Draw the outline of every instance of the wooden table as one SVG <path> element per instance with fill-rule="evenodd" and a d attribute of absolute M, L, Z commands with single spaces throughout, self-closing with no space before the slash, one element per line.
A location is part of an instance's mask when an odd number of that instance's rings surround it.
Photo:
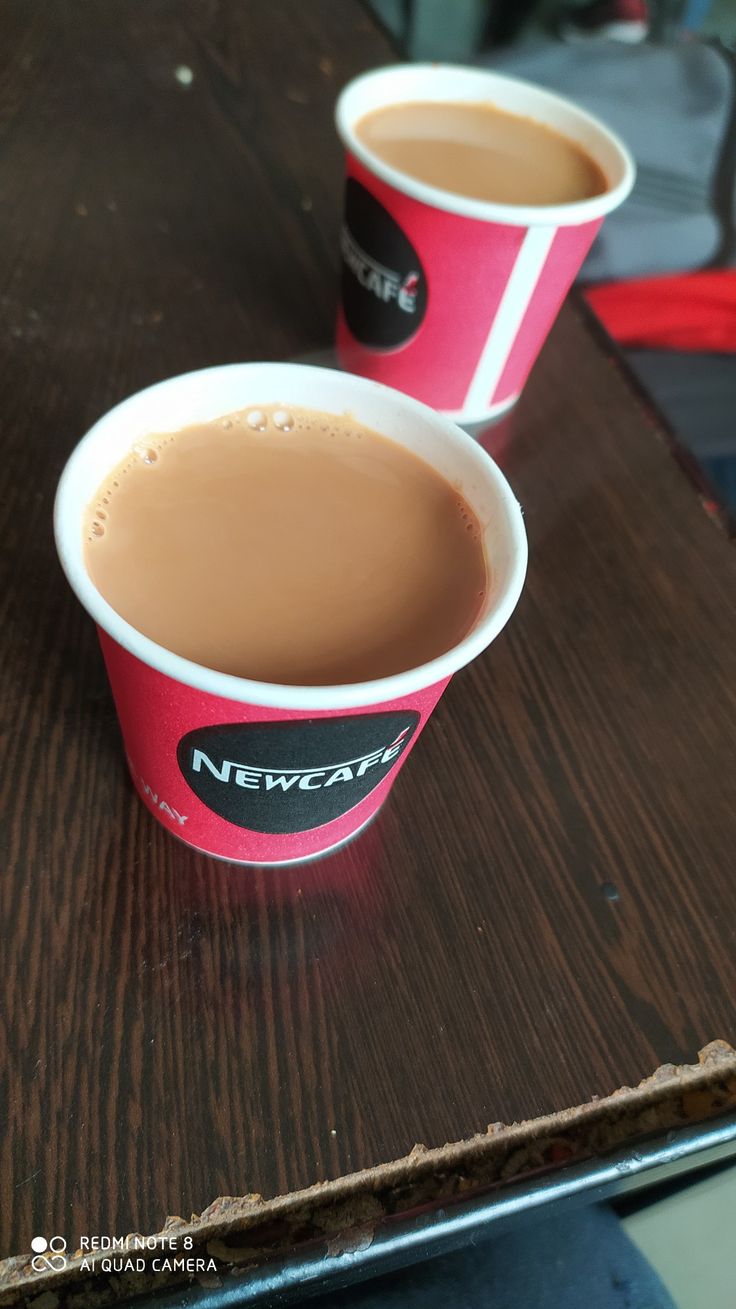
<path fill-rule="evenodd" d="M 532 561 L 516 617 L 487 655 L 456 677 L 378 821 L 352 846 L 318 864 L 247 872 L 199 857 L 171 839 L 138 803 L 128 781 L 94 630 L 64 582 L 54 556 L 50 521 L 54 486 L 68 452 L 95 417 L 126 394 L 166 375 L 227 360 L 294 357 L 329 343 L 335 306 L 341 160 L 330 117 L 337 88 L 359 70 L 390 57 L 385 41 L 356 4 L 162 0 L 5 0 L 0 64 L 0 194 L 2 653 L 2 1067 L 0 1071 L 0 1290 L 55 1281 L 29 1267 L 31 1237 L 61 1233 L 74 1250 L 83 1234 L 157 1233 L 168 1215 L 207 1214 L 207 1222 L 180 1230 L 217 1261 L 223 1287 L 236 1269 L 247 1287 L 269 1253 L 345 1268 L 423 1204 L 428 1223 L 442 1206 L 541 1193 L 626 1151 L 632 1168 L 653 1139 L 702 1145 L 733 1140 L 736 1060 L 721 1048 L 692 1070 L 663 1069 L 644 1089 L 606 1100 L 669 1062 L 693 1064 L 700 1046 L 736 1034 L 734 552 L 674 459 L 661 427 L 588 322 L 564 310 L 511 425 L 488 436 L 525 508 Z M 88 1283 L 110 1297 L 152 1282 L 110 1283 L 99 1270 Z M 261 1208 L 249 1193 L 285 1199 Z"/>

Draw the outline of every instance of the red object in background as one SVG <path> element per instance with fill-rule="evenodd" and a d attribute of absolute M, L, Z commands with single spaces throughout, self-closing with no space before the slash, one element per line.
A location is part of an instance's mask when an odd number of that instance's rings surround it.
<path fill-rule="evenodd" d="M 594 2 L 572 10 L 567 14 L 562 26 L 562 38 L 571 41 L 610 39 L 633 45 L 645 40 L 649 33 L 649 6 L 645 0 L 594 0 Z"/>
<path fill-rule="evenodd" d="M 736 352 L 736 268 L 638 279 L 601 285 L 588 289 L 585 293 L 588 303 L 614 339 L 624 346 L 699 352 Z"/>

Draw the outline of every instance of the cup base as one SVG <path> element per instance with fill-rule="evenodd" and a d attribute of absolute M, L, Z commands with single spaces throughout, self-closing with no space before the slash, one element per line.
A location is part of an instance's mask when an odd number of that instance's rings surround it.
<path fill-rule="evenodd" d="M 515 405 L 520 397 L 520 392 L 510 398 L 489 407 L 484 413 L 480 414 L 462 411 L 450 411 L 442 410 L 443 415 L 466 430 L 480 426 L 484 426 L 508 413 Z M 471 430 L 470 435 L 475 435 Z"/>
<path fill-rule="evenodd" d="M 160 824 L 169 835 L 179 843 L 194 851 L 218 862 L 244 868 L 282 868 L 316 862 L 346 846 L 357 838 L 374 820 L 383 808 L 384 800 L 371 815 L 353 832 L 325 849 L 307 855 L 284 860 L 265 860 L 261 861 L 231 858 L 214 852 L 187 840 L 163 824 Z"/>
<path fill-rule="evenodd" d="M 467 410 L 437 410 L 444 416 L 465 429 L 485 426 L 508 413 L 519 400 L 521 392 L 517 392 L 512 396 L 496 404 L 490 405 L 487 410 L 480 414 Z M 330 368 L 348 374 L 352 371 L 339 362 L 335 347 L 327 347 L 322 349 L 294 356 L 290 362 Z M 471 430 L 470 435 L 476 436 Z"/>

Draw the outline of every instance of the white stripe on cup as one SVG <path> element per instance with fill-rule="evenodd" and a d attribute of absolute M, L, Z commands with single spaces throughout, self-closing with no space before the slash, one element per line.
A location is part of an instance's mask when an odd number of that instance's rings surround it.
<path fill-rule="evenodd" d="M 481 415 L 487 411 L 507 361 L 558 228 L 546 225 L 529 228 L 520 247 L 507 284 L 478 362 L 463 404 L 463 412 Z"/>

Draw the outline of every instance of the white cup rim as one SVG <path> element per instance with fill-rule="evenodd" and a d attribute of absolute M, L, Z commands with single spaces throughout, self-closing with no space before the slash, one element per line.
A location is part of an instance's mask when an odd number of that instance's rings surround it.
<path fill-rule="evenodd" d="M 527 542 L 521 510 L 503 474 L 475 441 L 456 425 L 422 403 L 377 382 L 329 369 L 297 364 L 228 364 L 194 371 L 161 381 L 129 397 L 103 415 L 74 448 L 61 475 L 54 506 L 54 532 L 60 563 L 77 598 L 96 623 L 121 646 L 148 665 L 176 681 L 206 693 L 236 702 L 309 712 L 353 708 L 389 702 L 443 681 L 481 652 L 497 636 L 509 618 L 521 593 L 527 565 Z M 199 386 L 224 389 L 259 376 L 259 386 L 278 400 L 281 386 L 298 371 L 298 382 L 308 374 L 323 387 L 327 397 L 339 378 L 341 391 L 358 399 L 377 397 L 410 420 L 413 415 L 453 445 L 462 447 L 463 458 L 482 482 L 490 483 L 504 514 L 504 533 L 510 561 L 504 582 L 489 610 L 464 639 L 435 659 L 401 673 L 369 681 L 334 686 L 298 686 L 262 682 L 218 672 L 176 655 L 138 631 L 117 613 L 96 588 L 84 565 L 81 514 L 94 493 L 83 498 L 80 492 L 85 464 L 109 443 L 109 434 L 130 416 L 175 394 L 175 388 Z M 233 410 L 226 405 L 211 412 L 212 419 Z M 118 461 L 118 455 L 102 471 L 99 482 Z M 131 431 L 130 445 L 146 433 Z"/>
<path fill-rule="evenodd" d="M 443 63 L 394 64 L 371 70 L 351 80 L 339 94 L 335 108 L 336 129 L 343 144 L 367 169 L 396 190 L 430 206 L 468 218 L 523 227 L 542 225 L 573 226 L 600 219 L 617 207 L 627 198 L 634 184 L 636 173 L 633 157 L 620 137 L 595 116 L 568 99 L 526 80 L 491 70 Z M 451 100 L 453 95 L 401 94 L 400 88 L 422 85 L 422 78 L 431 86 L 452 78 L 455 98 L 493 99 L 493 94 L 512 89 L 525 96 L 527 115 L 553 127 L 561 114 L 579 126 L 589 139 L 584 146 L 599 162 L 596 146 L 618 165 L 619 179 L 602 194 L 583 200 L 553 205 L 514 205 L 478 200 L 428 185 L 385 163 L 371 152 L 355 135 L 355 123 L 365 109 L 366 95 L 384 83 L 387 95 L 372 107 L 416 99 Z M 472 91 L 473 95 L 460 95 L 461 87 Z"/>

